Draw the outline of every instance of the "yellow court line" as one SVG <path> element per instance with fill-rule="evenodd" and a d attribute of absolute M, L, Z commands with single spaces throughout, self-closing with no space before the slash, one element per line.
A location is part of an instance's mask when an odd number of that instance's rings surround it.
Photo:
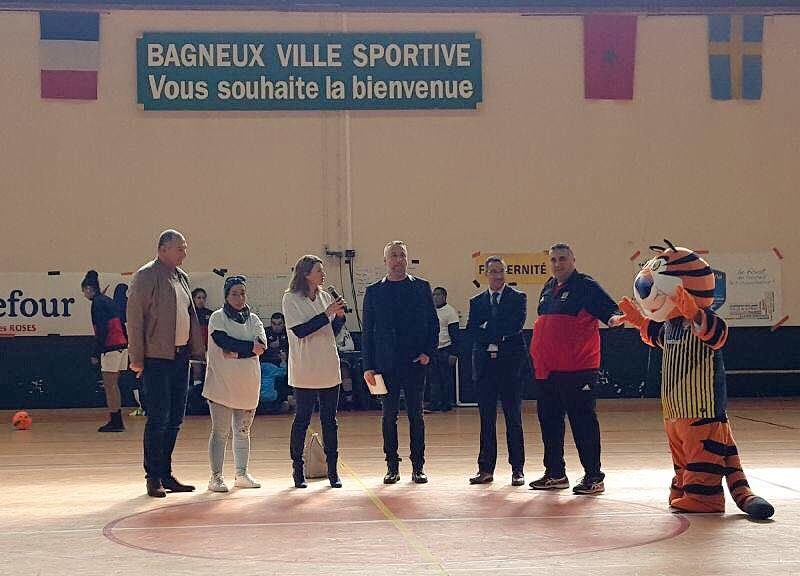
<path fill-rule="evenodd" d="M 414 534 L 388 507 L 378 496 L 371 491 L 352 468 L 340 459 L 339 464 L 356 482 L 361 488 L 372 502 L 395 527 L 401 534 L 409 545 L 421 556 L 433 564 L 438 570 L 439 574 L 447 575 L 448 573 L 444 568 L 440 560 L 435 557 L 430 551 Z"/>

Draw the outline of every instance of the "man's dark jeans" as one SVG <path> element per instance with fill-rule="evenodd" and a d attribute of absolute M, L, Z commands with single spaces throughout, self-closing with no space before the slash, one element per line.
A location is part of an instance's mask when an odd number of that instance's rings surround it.
<path fill-rule="evenodd" d="M 144 371 L 142 375 L 142 398 L 147 418 L 144 434 L 144 466 L 147 478 L 163 479 L 172 475 L 172 455 L 180 427 L 184 417 L 188 387 L 188 378 L 189 355 L 188 349 L 184 349 L 174 360 L 146 358 L 144 364 Z"/>
<path fill-rule="evenodd" d="M 425 432 L 423 416 L 423 401 L 426 367 L 416 363 L 401 367 L 390 373 L 382 373 L 388 392 L 383 399 L 383 413 L 382 424 L 385 459 L 389 465 L 399 463 L 397 421 L 399 406 L 400 393 L 403 389 L 410 431 L 410 458 L 414 469 L 422 469 L 424 462 L 425 440 Z"/>

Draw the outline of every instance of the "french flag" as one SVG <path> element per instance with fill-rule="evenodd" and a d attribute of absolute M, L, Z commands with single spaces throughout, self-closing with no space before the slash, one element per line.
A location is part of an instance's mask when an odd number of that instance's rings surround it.
<path fill-rule="evenodd" d="M 97 80 L 99 65 L 99 13 L 79 12 L 40 12 L 40 21 L 41 98 L 58 99 L 97 100 Z"/>

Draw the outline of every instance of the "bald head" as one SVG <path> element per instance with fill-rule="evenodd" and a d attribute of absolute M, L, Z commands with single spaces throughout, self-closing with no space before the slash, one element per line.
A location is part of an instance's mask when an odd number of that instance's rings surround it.
<path fill-rule="evenodd" d="M 160 234 L 158 244 L 158 259 L 168 267 L 175 268 L 181 265 L 187 254 L 187 243 L 183 235 L 179 232 L 173 229 L 168 229 Z"/>

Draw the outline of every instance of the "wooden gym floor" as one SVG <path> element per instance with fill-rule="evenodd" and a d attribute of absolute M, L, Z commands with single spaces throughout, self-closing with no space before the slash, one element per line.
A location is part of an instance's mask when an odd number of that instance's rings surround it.
<path fill-rule="evenodd" d="M 433 575 L 528 574 L 559 575 L 798 575 L 800 566 L 800 399 L 731 400 L 729 413 L 751 487 L 777 508 L 772 521 L 748 520 L 729 499 L 725 515 L 684 515 L 669 513 L 666 502 L 672 468 L 656 400 L 611 400 L 599 402 L 607 493 L 597 497 L 573 496 L 570 491 L 543 493 L 511 486 L 502 435 L 499 442 L 500 458 L 493 485 L 469 486 L 466 479 L 475 471 L 479 422 L 476 407 L 426 416 L 428 485 L 410 483 L 410 465 L 404 454 L 399 485 L 384 486 L 379 412 L 339 413 L 343 489 L 330 489 L 326 480 L 313 481 L 305 491 L 291 488 L 288 440 L 291 416 L 258 416 L 253 427 L 251 471 L 264 485 L 258 490 L 233 489 L 228 495 L 206 492 L 208 417 L 187 417 L 177 444 L 174 467 L 177 478 L 197 485 L 198 491 L 155 500 L 145 495 L 140 451 L 144 419 L 125 416 L 127 432 L 101 435 L 94 430 L 105 420 L 101 410 L 33 411 L 34 425 L 30 431 L 12 431 L 9 412 L 0 413 L 5 424 L 0 451 L 0 574 L 55 575 L 163 574 L 201 576 L 213 574 L 346 575 L 362 574 Z M 525 405 L 526 483 L 541 474 L 542 447 L 533 402 Z M 569 480 L 579 480 L 578 460 L 567 431 L 567 456 Z M 407 454 L 407 422 L 400 414 L 401 451 Z M 225 476 L 232 482 L 232 454 L 228 451 Z"/>

